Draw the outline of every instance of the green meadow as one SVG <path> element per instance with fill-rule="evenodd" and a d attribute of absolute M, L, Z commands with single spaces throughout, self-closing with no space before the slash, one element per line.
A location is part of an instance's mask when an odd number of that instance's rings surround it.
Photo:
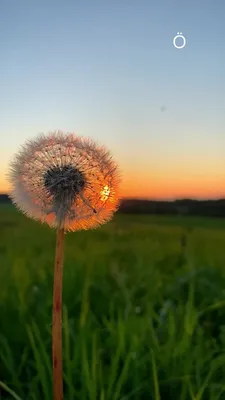
<path fill-rule="evenodd" d="M 225 399 L 225 220 L 204 218 L 126 215 L 117 214 L 110 223 L 94 231 L 67 233 L 65 244 L 65 259 L 63 283 L 63 358 L 65 400 L 220 400 Z M 13 207 L 1 205 L 0 210 L 0 399 L 35 400 L 52 400 L 51 354 L 51 323 L 53 272 L 55 244 L 55 231 L 18 213 Z"/>

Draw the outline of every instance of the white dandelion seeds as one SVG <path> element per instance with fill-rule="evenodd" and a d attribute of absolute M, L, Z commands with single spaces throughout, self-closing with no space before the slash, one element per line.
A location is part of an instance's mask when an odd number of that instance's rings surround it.
<path fill-rule="evenodd" d="M 120 180 L 117 166 L 113 160 L 108 150 L 99 146 L 90 139 L 79 137 L 72 134 L 67 134 L 57 131 L 46 135 L 40 135 L 34 140 L 27 142 L 22 148 L 11 163 L 9 175 L 9 180 L 12 186 L 10 196 L 14 204 L 24 213 L 31 218 L 45 222 L 52 227 L 63 226 L 66 232 L 94 228 L 108 221 L 116 210 L 118 206 L 118 185 Z"/>

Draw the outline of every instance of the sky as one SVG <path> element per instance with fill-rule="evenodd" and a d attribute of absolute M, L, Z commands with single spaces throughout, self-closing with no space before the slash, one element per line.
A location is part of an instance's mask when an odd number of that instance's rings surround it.
<path fill-rule="evenodd" d="M 169 199 L 185 197 L 200 198 L 212 198 L 225 197 L 225 26 L 224 22 L 225 0 L 107 0 L 44 0 L 0 0 L 0 139 L 0 192 L 6 192 L 10 189 L 6 176 L 9 163 L 13 155 L 26 140 L 34 138 L 38 133 L 59 130 L 93 138 L 108 147 L 122 170 L 121 196 L 157 199 Z M 179 31 L 187 42 L 181 50 L 175 47 L 172 41 Z M 182 46 L 184 39 L 180 37 L 175 40 L 176 46 Z"/>

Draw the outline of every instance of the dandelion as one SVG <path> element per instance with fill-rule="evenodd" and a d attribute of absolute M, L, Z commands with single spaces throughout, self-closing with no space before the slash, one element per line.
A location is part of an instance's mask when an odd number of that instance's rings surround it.
<path fill-rule="evenodd" d="M 95 228 L 111 219 L 118 206 L 118 188 L 120 180 L 117 165 L 113 160 L 109 151 L 103 147 L 99 147 L 94 141 L 70 133 L 65 134 L 59 130 L 45 135 L 41 134 L 34 140 L 27 141 L 11 163 L 9 173 L 9 180 L 12 186 L 10 194 L 13 203 L 25 214 L 29 217 L 47 224 L 51 227 L 57 229 L 56 248 L 54 271 L 53 296 L 52 341 L 53 376 L 53 388 L 54 400 L 63 400 L 62 361 L 62 279 L 64 247 L 64 232 Z"/>

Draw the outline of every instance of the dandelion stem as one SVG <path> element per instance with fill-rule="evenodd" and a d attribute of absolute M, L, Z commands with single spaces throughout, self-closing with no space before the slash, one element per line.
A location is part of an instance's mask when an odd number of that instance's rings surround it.
<path fill-rule="evenodd" d="M 64 241 L 64 229 L 60 227 L 57 229 L 56 248 L 54 271 L 53 301 L 52 324 L 52 352 L 53 374 L 53 400 L 63 400 L 63 384 L 62 361 L 62 289 L 63 267 Z"/>

